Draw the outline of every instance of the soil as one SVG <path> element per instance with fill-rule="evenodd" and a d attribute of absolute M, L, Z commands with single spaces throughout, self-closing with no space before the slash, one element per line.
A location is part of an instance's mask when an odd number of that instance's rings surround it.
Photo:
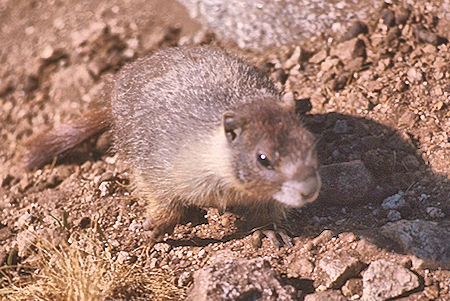
<path fill-rule="evenodd" d="M 6 267 L 0 276 L 0 287 L 23 286 L 37 270 L 30 268 L 36 263 L 35 246 L 24 239 L 30 229 L 54 243 L 67 241 L 71 244 L 83 245 L 81 234 L 95 232 L 95 237 L 107 248 L 112 260 L 158 270 L 185 295 L 192 284 L 193 273 L 204 266 L 208 257 L 220 250 L 234 250 L 244 258 L 264 257 L 284 281 L 298 290 L 298 300 L 320 288 L 321 281 L 315 271 L 303 279 L 289 277 L 289 255 L 303 256 L 314 264 L 328 254 L 352 254 L 366 265 L 377 259 L 392 261 L 412 269 L 421 279 L 421 287 L 400 298 L 404 300 L 445 299 L 449 295 L 450 275 L 449 270 L 414 265 L 414 258 L 396 242 L 381 236 L 380 227 L 397 219 L 436 221 L 446 227 L 450 213 L 450 67 L 449 20 L 436 19 L 441 5 L 438 1 L 423 5 L 420 0 L 412 7 L 394 4 L 374 13 L 372 19 L 362 21 L 368 28 L 367 33 L 349 25 L 349 31 L 334 35 L 329 33 L 292 45 L 271 48 L 262 54 L 240 50 L 229 42 L 220 41 L 189 18 L 181 5 L 171 1 L 78 1 L 67 3 L 60 1 L 5 1 L 0 2 L 0 125 L 0 266 Z M 275 247 L 269 239 L 254 232 L 243 232 L 239 226 L 240 217 L 205 207 L 198 221 L 180 224 L 164 242 L 145 252 L 146 238 L 142 229 L 144 206 L 134 197 L 128 172 L 112 152 L 108 152 L 108 135 L 96 137 L 61 159 L 34 172 L 25 172 L 21 166 L 26 141 L 34 135 L 59 124 L 84 111 L 101 96 L 104 78 L 116 73 L 125 63 L 161 48 L 184 44 L 215 44 L 240 53 L 267 72 L 287 94 L 296 98 L 298 112 L 306 126 L 317 136 L 320 161 L 323 165 L 360 159 L 373 175 L 376 184 L 365 199 L 357 202 L 323 199 L 291 214 L 283 226 L 294 239 L 295 246 Z M 382 208 L 382 200 L 401 191 L 406 203 L 394 210 Z M 328 228 L 333 235 L 317 244 L 317 237 Z M 389 11 L 404 17 L 391 20 Z M 136 297 L 125 293 L 125 300 Z"/>

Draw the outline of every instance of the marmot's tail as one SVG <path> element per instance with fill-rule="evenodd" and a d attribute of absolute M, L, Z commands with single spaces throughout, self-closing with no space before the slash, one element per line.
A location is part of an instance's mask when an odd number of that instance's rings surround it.
<path fill-rule="evenodd" d="M 45 164 L 50 162 L 56 157 L 73 148 L 94 135 L 105 131 L 111 127 L 111 120 L 110 109 L 106 107 L 104 108 L 97 108 L 87 112 L 82 115 L 70 120 L 56 128 L 52 129 L 33 138 L 25 144 L 26 152 L 24 159 L 24 167 L 28 170 L 32 170 L 41 167 Z"/>

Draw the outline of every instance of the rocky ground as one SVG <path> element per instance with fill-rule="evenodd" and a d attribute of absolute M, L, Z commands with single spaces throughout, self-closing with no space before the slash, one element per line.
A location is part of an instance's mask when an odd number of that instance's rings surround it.
<path fill-rule="evenodd" d="M 450 241 L 449 237 L 450 193 L 450 68 L 449 19 L 441 19 L 445 1 L 416 2 L 410 6 L 400 1 L 375 6 L 370 18 L 350 23 L 340 32 L 329 32 L 294 44 L 271 48 L 263 52 L 242 51 L 230 42 L 220 40 L 190 19 L 182 6 L 171 1 L 78 1 L 68 4 L 58 1 L 4 1 L 0 2 L 0 124 L 0 297 L 9 300 L 138 300 L 153 299 L 228 300 L 374 300 L 450 300 Z M 293 245 L 276 246 L 264 235 L 265 229 L 243 232 L 240 217 L 208 208 L 196 220 L 177 226 L 174 233 L 148 251 L 143 231 L 144 207 L 133 195 L 128 172 L 114 154 L 107 151 L 109 138 L 104 135 L 91 140 L 62 159 L 34 172 L 25 172 L 20 165 L 27 139 L 88 109 L 89 105 L 101 96 L 104 78 L 113 74 L 128 62 L 162 47 L 200 43 L 220 45 L 243 55 L 269 74 L 285 93 L 284 97 L 296 99 L 298 113 L 306 126 L 317 136 L 319 156 L 328 173 L 352 169 L 356 175 L 370 173 L 370 182 L 346 182 L 349 193 L 338 195 L 330 183 L 317 202 L 291 213 L 284 226 L 293 238 Z"/>

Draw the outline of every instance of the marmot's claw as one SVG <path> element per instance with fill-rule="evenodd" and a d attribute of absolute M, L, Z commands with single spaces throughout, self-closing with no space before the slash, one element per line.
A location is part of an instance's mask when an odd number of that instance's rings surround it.
<path fill-rule="evenodd" d="M 274 247 L 278 249 L 284 245 L 285 246 L 292 247 L 293 245 L 291 237 L 287 234 L 285 230 L 281 229 L 277 229 L 277 228 L 278 227 L 274 226 L 275 229 L 271 230 L 267 230 L 263 231 L 263 234 L 270 240 Z"/>
<path fill-rule="evenodd" d="M 266 230 L 262 232 L 271 242 L 274 247 L 278 249 L 279 248 L 281 247 L 281 244 L 276 235 L 275 230 Z"/>
<path fill-rule="evenodd" d="M 277 233 L 279 235 L 286 246 L 293 247 L 293 244 L 292 239 L 285 231 L 280 229 Z"/>

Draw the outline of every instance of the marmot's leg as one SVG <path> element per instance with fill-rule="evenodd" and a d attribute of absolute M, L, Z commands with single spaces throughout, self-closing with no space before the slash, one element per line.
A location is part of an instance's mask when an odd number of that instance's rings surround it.
<path fill-rule="evenodd" d="M 146 209 L 147 207 L 146 217 L 145 230 L 148 231 L 148 237 L 151 242 L 157 242 L 167 233 L 171 233 L 176 225 L 182 218 L 185 212 L 184 208 L 178 204 L 176 206 L 177 201 L 160 200 L 156 198 L 146 198 Z"/>
<path fill-rule="evenodd" d="M 260 227 L 264 228 L 260 231 L 273 243 L 274 247 L 279 248 L 282 244 L 287 245 L 292 245 L 292 241 L 290 237 L 283 228 L 280 227 L 282 221 L 286 219 L 286 214 L 287 208 L 284 206 L 275 202 L 268 202 L 255 207 L 253 212 L 247 216 L 248 226 L 253 227 Z"/>

